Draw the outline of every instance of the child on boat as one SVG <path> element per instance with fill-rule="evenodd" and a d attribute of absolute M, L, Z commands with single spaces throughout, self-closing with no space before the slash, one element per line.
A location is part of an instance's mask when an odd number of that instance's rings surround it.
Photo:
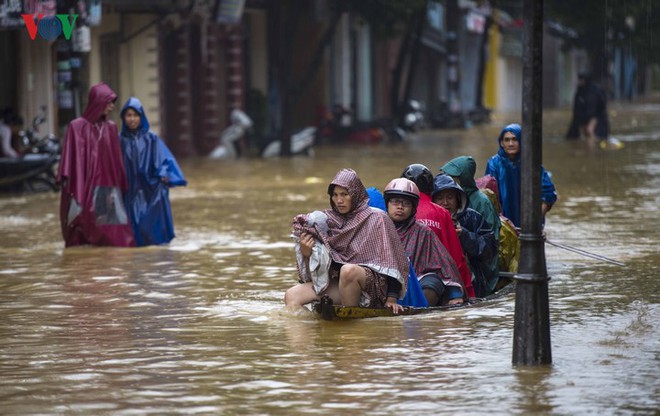
<path fill-rule="evenodd" d="M 369 199 L 366 189 L 355 171 L 348 169 L 341 169 L 327 188 L 332 208 L 296 216 L 293 221 L 293 235 L 296 240 L 296 258 L 300 284 L 292 287 L 286 291 L 284 301 L 287 306 L 300 307 L 328 295 L 335 304 L 346 306 L 379 307 L 388 307 L 396 314 L 404 308 L 396 302 L 405 295 L 409 268 L 402 244 L 392 222 L 384 212 L 372 209 L 368 204 Z"/>

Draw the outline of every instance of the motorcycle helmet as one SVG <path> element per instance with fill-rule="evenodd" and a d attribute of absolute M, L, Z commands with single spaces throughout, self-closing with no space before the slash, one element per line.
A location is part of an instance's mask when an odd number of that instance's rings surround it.
<path fill-rule="evenodd" d="M 417 185 L 419 191 L 429 195 L 433 192 L 433 186 L 434 180 L 433 175 L 429 169 L 425 166 L 421 164 L 412 164 L 405 168 L 401 175 L 402 178 L 405 178 L 413 182 Z"/>
<path fill-rule="evenodd" d="M 414 209 L 418 204 L 420 196 L 419 190 L 416 184 L 410 180 L 405 178 L 397 178 L 390 181 L 385 188 L 384 195 L 385 200 L 388 201 L 392 198 L 397 197 L 403 197 L 412 200 Z"/>

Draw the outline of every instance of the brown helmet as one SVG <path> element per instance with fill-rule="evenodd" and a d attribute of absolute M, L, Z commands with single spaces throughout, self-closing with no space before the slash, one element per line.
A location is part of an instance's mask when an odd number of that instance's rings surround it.
<path fill-rule="evenodd" d="M 384 197 L 386 201 L 397 196 L 401 196 L 413 200 L 413 206 L 416 208 L 419 202 L 420 196 L 420 192 L 417 185 L 411 180 L 404 178 L 395 178 L 388 183 L 384 191 Z"/>

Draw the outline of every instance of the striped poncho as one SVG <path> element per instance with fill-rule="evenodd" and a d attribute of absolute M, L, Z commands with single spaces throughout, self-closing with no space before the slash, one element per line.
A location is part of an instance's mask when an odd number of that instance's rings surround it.
<path fill-rule="evenodd" d="M 419 279 L 423 278 L 425 274 L 435 273 L 442 279 L 445 286 L 457 287 L 465 296 L 465 290 L 461 281 L 461 277 L 457 267 L 454 261 L 440 240 L 430 228 L 415 219 L 414 214 L 408 220 L 396 225 L 397 232 L 404 244 L 405 250 L 411 261 L 416 274 Z"/>

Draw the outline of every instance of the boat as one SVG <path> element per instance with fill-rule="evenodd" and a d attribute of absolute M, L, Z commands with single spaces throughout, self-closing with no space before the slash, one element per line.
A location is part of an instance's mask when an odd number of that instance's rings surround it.
<path fill-rule="evenodd" d="M 332 299 L 326 295 L 321 298 L 321 300 L 312 304 L 312 311 L 320 315 L 322 319 L 330 321 L 335 321 L 360 319 L 382 317 L 391 317 L 406 316 L 428 314 L 445 312 L 451 310 L 463 309 L 478 306 L 488 302 L 505 296 L 513 292 L 515 285 L 513 277 L 514 273 L 508 272 L 500 272 L 500 278 L 495 293 L 483 298 L 479 298 L 474 301 L 465 303 L 458 305 L 448 305 L 429 307 L 404 307 L 403 311 L 395 315 L 390 308 L 370 308 L 366 307 L 334 305 Z"/>

